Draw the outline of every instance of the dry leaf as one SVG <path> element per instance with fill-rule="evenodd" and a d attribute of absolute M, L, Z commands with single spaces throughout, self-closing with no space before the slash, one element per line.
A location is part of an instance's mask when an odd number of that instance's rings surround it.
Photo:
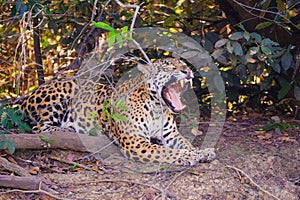
<path fill-rule="evenodd" d="M 267 131 L 261 130 L 256 130 L 255 133 L 258 134 L 263 134 Z"/>
<path fill-rule="evenodd" d="M 33 175 L 37 175 L 39 170 L 39 167 L 34 167 L 27 170 L 28 173 Z"/>
<path fill-rule="evenodd" d="M 278 123 L 282 121 L 280 119 L 279 116 L 272 116 L 271 118 L 274 122 Z"/>
<path fill-rule="evenodd" d="M 18 164 L 14 159 L 14 158 L 10 156 L 6 159 L 9 159 L 7 160 L 14 164 L 18 165 Z"/>
<path fill-rule="evenodd" d="M 278 140 L 285 141 L 290 141 L 290 137 L 288 136 L 281 136 L 283 137 L 279 137 Z"/>
<path fill-rule="evenodd" d="M 98 166 L 94 165 L 90 168 L 94 171 L 97 171 L 98 173 L 99 169 Z"/>
<path fill-rule="evenodd" d="M 262 140 L 266 140 L 272 138 L 273 134 L 272 136 L 272 133 L 267 133 L 264 135 L 260 135 L 256 136 L 258 137 L 258 139 Z"/>
<path fill-rule="evenodd" d="M 241 184 L 245 184 L 245 177 L 242 176 L 240 180 Z"/>
<path fill-rule="evenodd" d="M 197 129 L 199 128 L 195 127 L 194 128 L 193 127 L 191 131 L 192 133 L 193 134 L 196 136 L 203 135 L 203 132 Z"/>
<path fill-rule="evenodd" d="M 227 119 L 227 120 L 232 121 L 236 121 L 236 120 L 233 116 L 229 116 Z"/>

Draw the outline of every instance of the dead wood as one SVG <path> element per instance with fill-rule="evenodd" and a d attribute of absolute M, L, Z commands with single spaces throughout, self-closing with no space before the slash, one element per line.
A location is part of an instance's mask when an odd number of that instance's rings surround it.
<path fill-rule="evenodd" d="M 55 140 L 55 142 L 50 142 L 48 147 L 52 149 L 61 149 L 72 150 L 82 152 L 89 152 L 95 150 L 97 150 L 102 147 L 108 144 L 107 142 L 109 141 L 104 135 L 96 136 L 91 136 L 69 132 L 51 132 L 53 133 L 46 132 L 48 133 L 36 134 L 8 134 L 5 136 L 9 139 L 11 139 L 16 149 L 33 149 L 37 150 L 41 149 L 45 149 L 45 142 L 41 140 L 39 136 L 42 135 L 46 138 Z"/>
<path fill-rule="evenodd" d="M 38 178 L 33 176 L 21 177 L 5 175 L 0 175 L 0 187 L 13 188 L 25 190 L 41 190 L 49 192 L 53 194 L 56 194 L 57 192 L 49 188 L 48 187 L 48 186 L 41 182 L 42 181 Z"/>
<path fill-rule="evenodd" d="M 30 176 L 27 172 L 26 170 L 25 170 L 21 167 L 10 162 L 4 158 L 0 157 L 0 168 L 21 176 L 26 176 L 24 177 Z M 0 179 L 0 183 L 1 181 L 3 179 Z"/>

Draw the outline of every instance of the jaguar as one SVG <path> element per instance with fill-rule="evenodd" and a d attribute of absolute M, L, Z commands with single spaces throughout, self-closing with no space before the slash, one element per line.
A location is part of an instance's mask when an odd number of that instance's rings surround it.
<path fill-rule="evenodd" d="M 26 113 L 34 123 L 33 131 L 36 133 L 47 131 L 58 131 L 65 130 L 88 134 L 101 133 L 106 133 L 119 147 L 124 156 L 135 161 L 146 163 L 167 163 L 179 165 L 192 166 L 199 164 L 201 162 L 208 162 L 213 160 L 216 156 L 214 149 L 210 148 L 200 150 L 192 145 L 178 130 L 174 116 L 183 110 L 184 106 L 181 100 L 182 92 L 188 83 L 191 83 L 194 76 L 193 71 L 189 68 L 185 62 L 179 59 L 170 57 L 155 60 L 153 63 L 143 64 L 138 64 L 137 68 L 140 73 L 134 77 L 132 77 L 115 86 L 111 84 L 99 82 L 96 83 L 92 80 L 82 80 L 71 78 L 66 78 L 52 81 L 41 86 L 30 94 L 21 104 L 21 110 Z M 117 108 L 116 104 L 122 104 Z M 111 116 L 119 116 L 120 119 Z"/>

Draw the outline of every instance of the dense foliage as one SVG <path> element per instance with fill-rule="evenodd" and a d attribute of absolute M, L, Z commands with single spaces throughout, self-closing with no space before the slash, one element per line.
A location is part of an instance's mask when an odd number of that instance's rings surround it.
<path fill-rule="evenodd" d="M 123 4 L 142 4 L 136 22 L 135 27 L 156 26 L 167 28 L 187 34 L 203 45 L 211 54 L 218 66 L 226 83 L 229 106 L 230 110 L 238 110 L 239 106 L 248 102 L 247 106 L 254 106 L 259 109 L 266 108 L 261 105 L 275 108 L 276 104 L 287 95 L 293 98 L 299 89 L 299 80 L 296 56 L 296 44 L 283 46 L 274 38 L 267 38 L 262 36 L 261 31 L 268 28 L 269 33 L 279 27 L 286 30 L 286 34 L 299 34 L 300 20 L 299 13 L 300 5 L 298 1 L 270 0 L 265 1 L 257 0 L 255 4 L 251 5 L 257 18 L 256 29 L 259 33 L 248 31 L 247 27 L 240 24 L 230 24 L 231 13 L 225 13 L 217 3 L 219 1 L 197 0 L 148 0 L 144 1 L 132 0 L 125 0 Z M 0 87 L 1 98 L 15 97 L 37 86 L 37 76 L 34 57 L 35 53 L 33 37 L 35 27 L 39 30 L 43 65 L 44 72 L 47 79 L 73 62 L 84 47 L 84 52 L 90 51 L 94 46 L 82 46 L 89 39 L 91 44 L 97 40 L 93 37 L 86 37 L 91 30 L 92 21 L 100 21 L 110 25 L 115 28 L 123 28 L 130 25 L 134 16 L 134 10 L 120 7 L 115 1 L 81 1 L 71 0 L 57 1 L 37 0 L 23 1 L 19 0 L 13 1 L 2 0 L 0 10 L 0 63 L 0 74 L 1 78 Z M 239 7 L 238 1 L 233 1 Z"/>

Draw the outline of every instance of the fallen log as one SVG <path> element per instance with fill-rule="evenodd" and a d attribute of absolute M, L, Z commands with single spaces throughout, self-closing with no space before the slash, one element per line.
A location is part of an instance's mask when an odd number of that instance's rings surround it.
<path fill-rule="evenodd" d="M 57 192 L 49 188 L 48 187 L 48 186 L 41 182 L 42 181 L 38 178 L 33 176 L 20 177 L 7 175 L 0 175 L 0 186 L 2 187 L 19 189 L 26 190 L 41 190 L 52 193 L 53 194 L 57 194 Z"/>
<path fill-rule="evenodd" d="M 7 139 L 11 139 L 16 149 L 20 149 L 24 150 L 29 149 L 36 150 L 40 150 L 48 148 L 51 149 L 61 149 L 77 151 L 82 152 L 98 152 L 105 157 L 110 155 L 113 153 L 119 152 L 118 148 L 104 135 L 95 136 L 91 136 L 82 134 L 78 134 L 70 132 L 46 132 L 41 134 L 6 134 Z M 48 143 L 49 146 L 45 147 L 45 142 L 40 139 L 40 135 L 42 135 L 46 138 L 55 140 L 55 142 Z"/>
<path fill-rule="evenodd" d="M 26 177 L 31 175 L 26 171 L 26 170 L 19 166 L 15 164 L 8 161 L 7 159 L 0 157 L 0 168 L 3 169 L 7 170 L 7 171 L 11 172 L 20 176 L 24 176 Z"/>

